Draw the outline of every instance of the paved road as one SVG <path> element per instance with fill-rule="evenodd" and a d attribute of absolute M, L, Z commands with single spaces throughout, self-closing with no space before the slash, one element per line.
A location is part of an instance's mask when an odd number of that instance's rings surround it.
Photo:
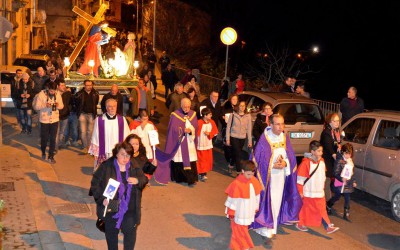
<path fill-rule="evenodd" d="M 51 165 L 41 160 L 37 128 L 31 137 L 19 134 L 15 127 L 15 119 L 12 113 L 6 112 L 3 116 L 4 146 L 0 148 L 0 198 L 6 200 L 8 211 L 2 222 L 5 227 L 4 249 L 106 249 L 104 234 L 95 229 L 95 205 L 91 197 L 87 196 L 92 172 L 93 158 L 74 148 L 62 149 L 56 156 L 57 164 Z M 229 221 L 224 217 L 225 188 L 234 179 L 226 172 L 226 164 L 220 150 L 214 149 L 214 170 L 209 175 L 209 181 L 199 183 L 193 188 L 174 183 L 164 186 L 159 185 L 152 180 L 151 187 L 144 189 L 142 207 L 142 223 L 139 227 L 136 249 L 227 249 L 230 235 Z M 351 223 L 342 220 L 339 215 L 331 217 L 333 223 L 341 227 L 341 231 L 328 236 L 322 228 L 315 228 L 306 233 L 297 231 L 293 226 L 285 226 L 281 227 L 272 247 L 263 245 L 261 238 L 252 231 L 251 234 L 257 249 L 380 249 L 400 249 L 400 224 L 392 219 L 388 210 L 389 204 L 357 192 L 351 204 Z M 165 143 L 165 133 L 168 122 L 168 113 L 162 102 L 156 101 L 159 118 L 157 123 L 160 133 L 161 148 Z M 340 209 L 343 205 L 341 200 L 336 206 Z M 7 192 L 7 185 L 14 185 Z"/>

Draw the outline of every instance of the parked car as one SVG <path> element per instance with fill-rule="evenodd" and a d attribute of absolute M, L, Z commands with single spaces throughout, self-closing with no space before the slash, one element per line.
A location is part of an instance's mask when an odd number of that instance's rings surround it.
<path fill-rule="evenodd" d="M 252 121 L 254 122 L 258 113 L 260 113 L 263 103 L 270 102 L 273 106 L 273 113 L 278 113 L 284 116 L 285 122 L 285 132 L 289 134 L 296 156 L 303 156 L 304 153 L 309 151 L 309 143 L 313 140 L 319 140 L 322 130 L 323 130 L 324 118 L 318 105 L 311 99 L 296 94 L 273 92 L 265 92 L 245 91 L 239 94 L 239 101 L 245 101 L 247 105 L 246 107 L 248 111 L 252 116 Z M 230 105 L 227 101 L 222 104 L 224 105 Z"/>
<path fill-rule="evenodd" d="M 345 136 L 343 139 L 344 143 L 348 142 L 352 144 L 354 148 L 354 155 L 353 159 L 355 166 L 354 176 L 357 181 L 357 188 L 382 199 L 391 202 L 391 207 L 392 213 L 395 219 L 400 222 L 400 136 L 400 111 L 375 110 L 377 111 L 365 112 L 357 115 L 353 117 L 342 126 Z"/>
<path fill-rule="evenodd" d="M 1 93 L 1 103 L 2 107 L 12 108 L 14 105 L 11 96 L 11 82 L 14 77 L 15 77 L 17 68 L 22 70 L 22 71 L 27 73 L 31 76 L 32 74 L 29 68 L 22 66 L 4 65 L 0 65 L 0 73 Z"/>
<path fill-rule="evenodd" d="M 36 73 L 38 67 L 44 67 L 42 68 L 46 69 L 46 63 L 49 59 L 49 57 L 45 54 L 46 55 L 30 54 L 23 54 L 18 57 L 17 57 L 13 63 L 13 65 L 18 66 L 24 66 L 30 69 L 32 73 Z"/>

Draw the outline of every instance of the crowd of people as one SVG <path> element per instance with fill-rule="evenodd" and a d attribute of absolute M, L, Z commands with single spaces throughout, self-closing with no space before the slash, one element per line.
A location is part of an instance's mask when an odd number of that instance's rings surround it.
<path fill-rule="evenodd" d="M 344 219 L 350 219 L 350 194 L 356 183 L 353 177 L 352 148 L 350 144 L 342 144 L 340 132 L 340 116 L 336 113 L 330 114 L 326 119 L 325 127 L 320 140 L 311 142 L 302 162 L 298 165 L 289 137 L 285 132 L 284 116 L 273 113 L 272 103 L 265 103 L 254 124 L 244 102 L 239 100 L 239 95 L 246 87 L 241 73 L 234 82 L 224 81 L 220 91 L 212 91 L 207 98 L 200 102 L 198 98 L 201 90 L 196 78 L 190 71 L 179 81 L 167 54 L 163 54 L 158 61 L 162 70 L 162 82 L 165 87 L 165 97 L 170 116 L 164 150 L 156 147 L 158 139 L 157 128 L 149 119 L 154 113 L 154 101 L 157 82 L 153 74 L 155 66 L 150 58 L 139 74 L 138 86 L 132 89 L 129 99 L 130 107 L 126 113 L 123 109 L 123 99 L 116 84 L 110 86 L 110 92 L 104 96 L 100 104 L 103 114 L 98 114 L 99 95 L 92 80 L 83 80 L 83 89 L 73 94 L 66 86 L 64 80 L 52 68 L 46 71 L 43 67 L 39 67 L 37 73 L 32 77 L 18 69 L 12 85 L 12 95 L 22 134 L 30 135 L 32 131 L 32 112 L 38 112 L 42 159 L 52 164 L 56 163 L 55 156 L 58 150 L 68 146 L 80 147 L 84 153 L 94 156 L 93 171 L 90 193 L 96 201 L 98 218 L 105 221 L 105 234 L 109 249 L 118 249 L 118 232 L 123 231 L 125 249 L 134 249 L 137 227 L 140 222 L 140 211 L 142 191 L 153 177 L 157 183 L 167 184 L 171 181 L 194 187 L 198 181 L 206 182 L 213 167 L 212 149 L 220 133 L 223 142 L 228 171 L 236 178 L 227 188 L 226 215 L 231 221 L 232 234 L 230 248 L 235 249 L 247 249 L 254 246 L 248 232 L 249 228 L 261 235 L 267 244 L 271 244 L 280 224 L 293 225 L 300 231 L 306 231 L 311 227 L 323 225 L 328 234 L 336 232 L 339 228 L 331 224 L 329 217 L 336 201 L 344 194 Z M 362 99 L 357 97 L 357 90 L 352 86 L 348 92 L 348 97 L 343 99 L 341 107 L 343 121 L 362 111 L 364 107 Z M 300 94 L 309 97 L 302 84 L 295 85 L 295 79 L 287 78 L 282 91 Z M 109 189 L 110 179 L 116 180 L 119 185 L 112 197 L 105 197 L 104 192 Z M 326 203 L 324 188 L 328 176 L 333 197 Z M 252 149 L 252 155 L 246 155 L 243 150 L 244 145 Z M 221 100 L 228 100 L 227 105 L 221 107 Z"/>

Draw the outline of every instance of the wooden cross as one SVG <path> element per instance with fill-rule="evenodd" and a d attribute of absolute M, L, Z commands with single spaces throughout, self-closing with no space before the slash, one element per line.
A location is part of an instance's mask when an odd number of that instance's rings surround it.
<path fill-rule="evenodd" d="M 70 64 L 72 65 L 78 56 L 81 51 L 87 40 L 88 35 L 93 26 L 99 23 L 104 20 L 103 16 L 105 12 L 109 7 L 109 3 L 105 0 L 100 6 L 94 17 L 84 11 L 78 7 L 74 6 L 72 11 L 74 12 L 89 22 L 89 24 L 87 28 L 74 49 L 70 56 L 69 61 L 70 59 Z M 104 27 L 101 29 L 110 35 L 110 36 L 115 37 L 117 32 L 113 29 L 108 27 Z"/>

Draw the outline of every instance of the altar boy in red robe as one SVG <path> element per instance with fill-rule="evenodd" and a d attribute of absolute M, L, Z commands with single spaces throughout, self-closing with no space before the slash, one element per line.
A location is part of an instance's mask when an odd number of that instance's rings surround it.
<path fill-rule="evenodd" d="M 259 208 L 260 200 L 261 185 L 258 180 L 254 176 L 255 164 L 251 161 L 247 160 L 241 162 L 242 173 L 236 177 L 236 178 L 228 187 L 225 192 L 228 196 L 225 204 L 226 208 L 225 213 L 231 221 L 232 237 L 231 235 L 230 249 L 246 249 L 253 248 L 254 245 L 250 236 L 248 226 L 254 221 L 255 215 Z"/>

